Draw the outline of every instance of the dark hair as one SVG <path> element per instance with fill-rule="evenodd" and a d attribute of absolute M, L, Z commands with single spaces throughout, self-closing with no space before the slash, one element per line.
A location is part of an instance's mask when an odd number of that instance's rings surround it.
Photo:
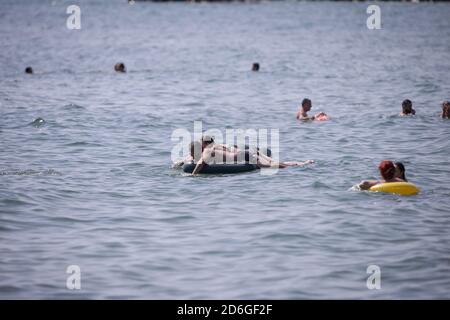
<path fill-rule="evenodd" d="M 114 67 L 115 71 L 120 72 L 126 72 L 126 69 L 124 63 L 120 62 L 119 62 L 117 63 L 116 63 Z"/>
<path fill-rule="evenodd" d="M 402 105 L 403 113 L 407 114 L 412 113 L 412 101 L 408 99 L 405 99 L 402 103 Z"/>
<path fill-rule="evenodd" d="M 405 168 L 403 164 L 404 163 L 399 162 L 395 162 L 394 164 L 396 168 L 397 167 L 401 172 L 401 176 L 400 178 L 405 181 L 407 181 L 405 174 Z"/>
<path fill-rule="evenodd" d="M 252 71 L 259 71 L 260 66 L 259 63 L 253 63 L 252 67 Z"/>
<path fill-rule="evenodd" d="M 311 100 L 307 98 L 304 98 L 302 101 L 302 106 L 305 106 L 307 103 L 311 104 Z"/>
<path fill-rule="evenodd" d="M 442 106 L 442 118 L 450 118 L 450 102 L 448 101 L 443 101 Z"/>
<path fill-rule="evenodd" d="M 30 74 L 34 73 L 33 72 L 33 71 L 32 67 L 28 66 L 27 68 L 26 66 L 25 73 Z"/>

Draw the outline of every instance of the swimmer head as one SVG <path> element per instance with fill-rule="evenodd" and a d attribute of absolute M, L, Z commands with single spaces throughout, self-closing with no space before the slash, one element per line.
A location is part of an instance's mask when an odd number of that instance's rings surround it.
<path fill-rule="evenodd" d="M 124 64 L 125 63 L 119 62 L 115 64 L 114 68 L 116 72 L 122 72 L 122 73 L 126 72 L 126 68 Z"/>
<path fill-rule="evenodd" d="M 395 162 L 394 164 L 395 168 L 395 177 L 398 178 L 403 179 L 401 180 L 407 181 L 405 174 L 405 168 L 403 164 L 404 163 L 399 162 Z"/>
<path fill-rule="evenodd" d="M 252 71 L 259 71 L 260 67 L 259 63 L 253 63 L 252 67 Z"/>
<path fill-rule="evenodd" d="M 29 66 L 25 68 L 25 73 L 29 74 L 33 74 L 33 70 L 32 67 Z"/>
<path fill-rule="evenodd" d="M 450 119 L 450 102 L 448 101 L 444 101 L 442 104 L 442 118 L 446 119 Z"/>
<path fill-rule="evenodd" d="M 385 160 L 380 163 L 379 166 L 380 173 L 381 175 L 386 181 L 391 180 L 395 177 L 395 167 L 393 162 L 391 161 Z"/>
<path fill-rule="evenodd" d="M 302 100 L 302 108 L 304 112 L 306 112 L 310 111 L 312 107 L 312 103 L 310 99 L 306 98 Z"/>
<path fill-rule="evenodd" d="M 415 115 L 415 111 L 412 106 L 412 101 L 408 99 L 407 99 L 402 102 L 402 114 L 406 115 L 411 114 Z"/>
<path fill-rule="evenodd" d="M 203 136 L 202 139 L 202 148 L 204 148 L 208 145 L 212 143 L 214 143 L 214 141 L 213 137 L 209 136 Z"/>

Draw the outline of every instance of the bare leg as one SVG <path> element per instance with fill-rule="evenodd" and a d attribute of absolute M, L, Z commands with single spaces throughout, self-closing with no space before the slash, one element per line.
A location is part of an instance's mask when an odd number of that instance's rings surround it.
<path fill-rule="evenodd" d="M 291 161 L 287 162 L 283 162 L 284 165 L 289 166 L 303 166 L 305 165 L 314 163 L 314 160 L 308 160 L 303 162 Z"/>
<path fill-rule="evenodd" d="M 275 167 L 284 168 L 290 166 L 302 166 L 313 163 L 315 162 L 313 160 L 309 160 L 302 162 L 293 161 L 285 162 L 278 162 L 273 159 L 274 158 L 268 157 L 268 156 L 258 152 L 258 164 L 262 167 Z"/>
<path fill-rule="evenodd" d="M 275 161 L 271 158 L 267 157 L 268 156 L 262 157 L 258 156 L 257 161 L 258 166 L 266 168 L 284 168 L 287 166 L 282 163 L 277 162 Z"/>

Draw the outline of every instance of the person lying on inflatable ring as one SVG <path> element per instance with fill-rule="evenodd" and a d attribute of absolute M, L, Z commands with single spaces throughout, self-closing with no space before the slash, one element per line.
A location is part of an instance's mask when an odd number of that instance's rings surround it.
<path fill-rule="evenodd" d="M 284 168 L 290 166 L 301 166 L 315 162 L 312 160 L 308 160 L 304 162 L 279 162 L 258 151 L 254 152 L 247 150 L 241 150 L 235 147 L 230 148 L 220 144 L 216 144 L 211 137 L 203 137 L 201 142 L 197 141 L 191 143 L 191 156 L 197 163 L 192 173 L 192 175 L 199 173 L 205 164 L 214 163 L 219 159 L 219 163 L 233 163 L 242 159 L 247 163 L 253 162 L 259 166 L 267 168 L 271 167 L 275 168 Z"/>
<path fill-rule="evenodd" d="M 402 174 L 401 169 L 399 169 L 397 175 L 396 172 L 396 168 L 393 162 L 392 161 L 384 160 L 379 165 L 380 174 L 384 180 L 382 181 L 363 181 L 357 186 L 362 190 L 368 190 L 372 187 L 378 184 L 384 183 L 397 182 L 404 182 L 406 181 L 402 179 L 397 176 Z M 404 170 L 403 173 L 404 175 Z"/>
<path fill-rule="evenodd" d="M 310 99 L 306 98 L 302 101 L 301 107 L 297 113 L 296 117 L 298 120 L 307 121 L 309 120 L 324 121 L 328 120 L 328 116 L 324 112 L 320 112 L 314 116 L 310 117 L 306 114 L 312 109 L 312 103 Z"/>

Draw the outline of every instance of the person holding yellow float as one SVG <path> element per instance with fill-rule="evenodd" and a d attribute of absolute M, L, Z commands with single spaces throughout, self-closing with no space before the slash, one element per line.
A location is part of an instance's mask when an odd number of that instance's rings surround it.
<path fill-rule="evenodd" d="M 378 192 L 384 192 L 397 194 L 402 195 L 413 195 L 418 194 L 420 190 L 414 184 L 407 182 L 405 175 L 405 169 L 402 163 L 397 163 L 397 167 L 392 161 L 384 160 L 379 165 L 380 174 L 384 180 L 378 181 L 363 181 L 357 186 L 362 190 L 366 190 Z"/>
<path fill-rule="evenodd" d="M 382 161 L 379 165 L 380 174 L 384 180 L 382 181 L 375 180 L 363 181 L 359 184 L 359 188 L 362 190 L 368 190 L 372 187 L 379 184 L 383 183 L 400 182 L 405 182 L 404 180 L 398 177 L 396 177 L 396 169 L 394 164 L 392 161 L 384 160 L 386 161 Z"/>

